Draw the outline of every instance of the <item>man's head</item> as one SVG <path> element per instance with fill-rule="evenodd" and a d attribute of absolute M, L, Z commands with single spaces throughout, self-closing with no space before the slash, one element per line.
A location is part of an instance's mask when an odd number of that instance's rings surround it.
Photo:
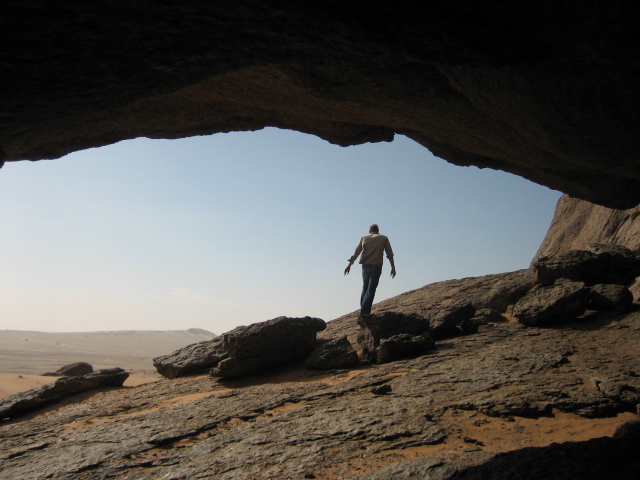
<path fill-rule="evenodd" d="M 371 224 L 369 228 L 369 233 L 379 233 L 379 228 L 377 224 Z"/>

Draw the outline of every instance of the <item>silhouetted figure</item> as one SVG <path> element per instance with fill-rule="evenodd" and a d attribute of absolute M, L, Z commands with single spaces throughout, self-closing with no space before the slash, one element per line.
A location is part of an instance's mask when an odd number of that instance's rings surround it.
<path fill-rule="evenodd" d="M 361 253 L 362 255 L 359 263 L 362 264 L 363 284 L 363 288 L 360 301 L 361 307 L 360 315 L 366 315 L 370 314 L 377 286 L 382 272 L 383 256 L 385 251 L 391 265 L 391 277 L 394 278 L 396 273 L 392 249 L 388 238 L 384 235 L 379 234 L 379 228 L 377 224 L 372 224 L 369 229 L 369 234 L 362 237 L 357 245 L 353 256 L 349 259 L 349 263 L 344 272 L 345 276 L 350 273 L 350 268 Z"/>

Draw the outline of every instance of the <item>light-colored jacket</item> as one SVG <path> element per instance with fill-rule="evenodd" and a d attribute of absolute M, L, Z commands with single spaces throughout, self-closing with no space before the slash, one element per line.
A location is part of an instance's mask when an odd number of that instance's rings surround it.
<path fill-rule="evenodd" d="M 350 260 L 353 263 L 362 252 L 362 256 L 359 263 L 361 264 L 374 265 L 383 265 L 383 255 L 386 251 L 387 258 L 393 258 L 393 252 L 388 238 L 384 235 L 372 233 L 361 237 L 361 238 L 357 245 L 354 253 Z"/>

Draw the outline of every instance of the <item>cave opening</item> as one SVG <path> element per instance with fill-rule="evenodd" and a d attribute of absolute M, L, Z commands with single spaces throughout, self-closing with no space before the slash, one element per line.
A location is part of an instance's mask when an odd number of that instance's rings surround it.
<path fill-rule="evenodd" d="M 2 271 L 3 309 L 13 328 L 74 330 L 93 329 L 172 329 L 179 325 L 220 332 L 280 315 L 313 315 L 329 320 L 357 309 L 358 274 L 343 279 L 341 272 L 357 240 L 374 221 L 392 239 L 399 273 L 395 279 L 381 282 L 379 300 L 438 281 L 526 268 L 548 228 L 559 193 L 498 170 L 457 167 L 435 157 L 414 141 L 399 135 L 394 141 L 340 148 L 311 135 L 271 128 L 258 131 L 164 140 L 137 139 L 74 153 L 53 162 L 15 162 L 5 166 L 0 177 L 2 213 Z"/>

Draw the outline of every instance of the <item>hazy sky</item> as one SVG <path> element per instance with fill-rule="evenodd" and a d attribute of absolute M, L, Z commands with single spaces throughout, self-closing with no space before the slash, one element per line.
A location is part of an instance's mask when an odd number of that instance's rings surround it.
<path fill-rule="evenodd" d="M 407 138 L 398 135 L 394 141 L 343 148 L 295 131 L 267 130 L 173 140 L 138 139 L 74 153 L 56 161 L 8 162 L 0 171 L 0 329 L 55 331 L 205 329 L 221 334 L 233 328 L 281 316 L 317 316 L 328 321 L 358 309 L 362 275 L 358 264 L 346 278 L 342 273 L 358 241 L 374 221 L 389 238 L 396 255 L 397 278 L 391 279 L 386 261 L 375 302 L 438 281 L 527 268 L 549 226 L 560 193 L 503 172 L 453 166 Z"/>

